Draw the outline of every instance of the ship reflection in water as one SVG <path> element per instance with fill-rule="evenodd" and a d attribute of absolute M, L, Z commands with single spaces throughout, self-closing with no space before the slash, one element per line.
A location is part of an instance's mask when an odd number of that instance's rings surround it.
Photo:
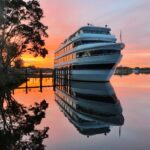
<path fill-rule="evenodd" d="M 109 82 L 105 83 L 87 82 L 83 82 L 71 81 L 73 82 L 65 81 L 67 82 L 60 81 L 57 85 L 55 89 L 55 99 L 58 104 L 59 105 L 61 110 L 68 119 L 76 128 L 80 133 L 87 136 L 87 137 L 98 134 L 102 134 L 106 135 L 111 131 L 111 127 L 115 126 L 119 126 L 119 135 L 121 135 L 121 127 L 124 123 L 124 118 L 122 114 L 122 108 L 113 88 Z"/>

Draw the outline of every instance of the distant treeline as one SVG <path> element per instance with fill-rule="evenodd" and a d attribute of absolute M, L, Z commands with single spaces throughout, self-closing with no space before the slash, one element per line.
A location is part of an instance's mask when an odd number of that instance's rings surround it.
<path fill-rule="evenodd" d="M 30 77 L 41 77 L 39 76 L 46 77 L 52 77 L 53 71 L 53 69 L 49 68 L 39 68 L 32 66 L 28 67 L 14 68 L 9 68 L 8 73 L 9 74 L 15 73 L 16 74 L 22 76 L 24 76 L 27 77 L 25 76 Z M 0 73 L 3 73 L 3 70 L 1 70 Z"/>
<path fill-rule="evenodd" d="M 23 67 L 19 69 L 20 71 L 24 72 L 28 71 L 27 72 L 32 74 L 33 73 L 39 73 L 39 71 L 42 71 L 44 73 L 52 73 L 53 71 L 53 69 L 49 68 L 39 68 L 32 66 L 28 66 L 30 67 Z"/>
<path fill-rule="evenodd" d="M 149 67 L 145 67 L 141 68 L 142 67 L 137 67 L 133 68 L 124 66 L 121 66 L 117 67 L 115 74 L 118 75 L 129 75 L 133 73 L 136 74 L 150 74 L 150 68 Z"/>
<path fill-rule="evenodd" d="M 120 66 L 116 68 L 115 75 L 123 75 L 138 74 L 150 74 L 150 69 L 149 67 L 145 67 L 141 68 L 142 67 L 137 67 L 133 68 L 125 66 Z M 25 74 L 27 71 L 28 75 L 35 75 L 40 73 L 41 71 L 43 75 L 44 74 L 47 74 L 52 75 L 53 73 L 53 68 L 39 68 L 32 66 L 28 67 L 23 67 L 19 69 L 16 68 L 12 70 L 15 70 L 13 71 L 17 70 L 16 71 L 22 73 L 20 74 Z M 11 73 L 11 70 L 10 71 Z"/>

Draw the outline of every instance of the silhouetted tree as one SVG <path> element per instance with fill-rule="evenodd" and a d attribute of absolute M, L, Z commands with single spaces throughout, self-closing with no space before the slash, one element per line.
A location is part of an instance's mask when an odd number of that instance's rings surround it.
<path fill-rule="evenodd" d="M 6 69 L 15 59 L 21 55 L 26 52 L 28 52 L 34 55 L 35 56 L 39 56 L 45 57 L 48 53 L 47 49 L 45 47 L 44 48 L 45 44 L 44 38 L 48 37 L 48 35 L 45 31 L 49 28 L 40 21 L 43 17 L 43 11 L 40 7 L 38 0 L 1 0 L 0 9 L 0 59 L 2 66 Z M 7 58 L 5 61 L 3 58 L 3 50 L 7 51 Z"/>
<path fill-rule="evenodd" d="M 14 67 L 16 68 L 20 68 L 24 66 L 24 61 L 21 59 L 16 59 L 14 62 Z"/>
<path fill-rule="evenodd" d="M 45 146 L 43 144 L 43 140 L 48 137 L 47 133 L 49 129 L 50 128 L 46 127 L 42 130 L 36 129 L 36 125 L 40 125 L 41 121 L 45 116 L 45 112 L 48 107 L 47 101 L 43 100 L 40 104 L 36 103 L 34 106 L 26 107 L 16 101 L 11 95 L 11 91 L 10 90 L 0 91 L 0 149 L 3 150 L 44 150 Z"/>

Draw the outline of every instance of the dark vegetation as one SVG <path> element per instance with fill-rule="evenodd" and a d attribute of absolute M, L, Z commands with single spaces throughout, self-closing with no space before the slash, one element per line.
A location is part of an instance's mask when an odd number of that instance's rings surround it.
<path fill-rule="evenodd" d="M 22 0 L 3 0 L 1 1 L 0 10 L 1 14 L 0 21 L 0 51 L 2 63 L 3 67 L 8 67 L 11 63 L 13 61 L 17 58 L 19 57 L 26 52 L 28 52 L 34 54 L 34 56 L 38 56 L 39 55 L 43 57 L 45 57 L 48 52 L 46 48 L 44 47 L 45 45 L 44 38 L 48 37 L 48 35 L 45 31 L 49 28 L 40 21 L 43 17 L 43 11 L 40 7 L 38 0 L 30 0 L 26 1 Z M 2 53 L 6 51 L 7 55 L 6 60 L 4 60 Z"/>
<path fill-rule="evenodd" d="M 3 150 L 43 150 L 46 148 L 43 144 L 43 140 L 48 137 L 48 133 L 49 128 L 47 127 L 40 129 L 39 130 L 36 126 L 40 124 L 43 118 L 45 118 L 45 112 L 48 107 L 48 103 L 44 100 L 39 103 L 35 103 L 35 105 L 33 106 L 27 107 L 19 103 L 18 101 L 14 99 L 11 93 L 12 93 L 13 88 L 8 88 L 6 87 L 2 90 L 0 90 L 0 149 Z"/>
<path fill-rule="evenodd" d="M 117 68 L 115 74 L 118 75 L 129 75 L 134 73 L 135 74 L 150 74 L 150 68 L 148 67 L 143 67 L 145 68 L 138 67 L 132 68 L 130 67 L 120 66 L 118 67 Z"/>
<path fill-rule="evenodd" d="M 11 71 L 15 68 L 22 68 L 23 64 L 23 62 L 21 59 L 22 54 L 27 53 L 33 54 L 35 57 L 40 56 L 44 57 L 48 54 L 48 50 L 45 47 L 45 41 L 44 41 L 48 36 L 47 32 L 48 27 L 44 25 L 41 21 L 41 20 L 44 16 L 43 11 L 40 7 L 39 1 L 37 0 L 1 0 L 0 3 L 0 75 L 0 85 L 6 85 L 10 83 L 11 84 L 22 81 L 22 77 L 18 76 L 14 72 L 16 71 Z M 3 79 L 7 79 L 6 83 L 3 83 Z M 16 79 L 18 81 L 13 81 Z"/>

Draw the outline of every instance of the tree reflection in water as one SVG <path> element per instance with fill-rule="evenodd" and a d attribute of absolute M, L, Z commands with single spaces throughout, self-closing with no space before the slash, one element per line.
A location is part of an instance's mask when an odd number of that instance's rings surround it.
<path fill-rule="evenodd" d="M 48 137 L 48 133 L 49 128 L 47 127 L 41 130 L 37 129 L 36 126 L 40 124 L 43 118 L 45 118 L 45 112 L 48 107 L 48 103 L 44 100 L 40 103 L 35 103 L 35 105 L 33 106 L 28 107 L 24 106 L 18 102 L 13 98 L 11 94 L 11 90 L 2 90 L 4 91 L 0 91 L 0 149 L 3 150 L 27 150 L 25 149 L 32 150 L 43 150 L 46 148 L 43 144 L 43 140 Z"/>

